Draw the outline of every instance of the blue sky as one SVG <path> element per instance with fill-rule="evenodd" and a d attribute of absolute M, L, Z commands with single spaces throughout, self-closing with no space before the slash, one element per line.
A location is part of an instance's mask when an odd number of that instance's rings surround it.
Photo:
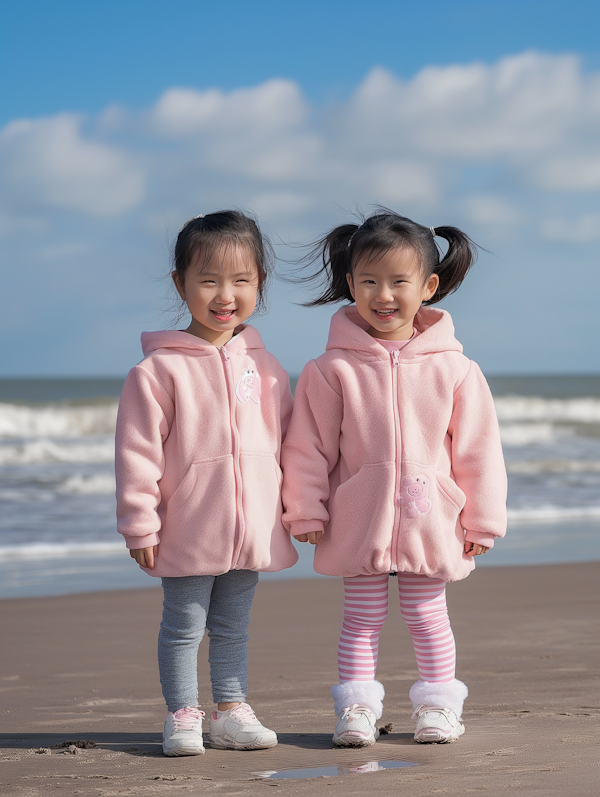
<path fill-rule="evenodd" d="M 413 6 L 398 2 L 211 3 L 193 2 L 70 2 L 2 4 L 0 24 L 0 68 L 4 77 L 0 115 L 0 244 L 4 285 L 0 300 L 0 375 L 123 374 L 139 357 L 139 331 L 166 325 L 168 252 L 173 236 L 186 217 L 230 205 L 253 208 L 275 240 L 298 242 L 309 240 L 343 218 L 340 210 L 382 202 L 425 224 L 458 224 L 488 249 L 459 293 L 447 302 L 465 349 L 488 372 L 599 372 L 597 295 L 600 287 L 597 250 L 600 237 L 600 14 L 598 2 L 421 2 Z M 280 283 L 272 291 L 270 315 L 257 321 L 268 345 L 293 373 L 324 348 L 329 310 L 303 310 L 291 304 L 303 295 Z"/>

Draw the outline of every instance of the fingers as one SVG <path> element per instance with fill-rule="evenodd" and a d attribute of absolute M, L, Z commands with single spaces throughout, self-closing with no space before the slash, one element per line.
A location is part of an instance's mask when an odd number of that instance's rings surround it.
<path fill-rule="evenodd" d="M 158 551 L 158 546 L 154 546 L 152 547 L 130 550 L 130 556 L 135 559 L 139 566 L 154 570 L 154 561 Z"/>
<path fill-rule="evenodd" d="M 154 547 L 150 547 L 145 549 L 144 548 L 145 553 L 146 567 L 151 570 L 154 569 Z"/>
<path fill-rule="evenodd" d="M 313 531 L 293 536 L 299 542 L 308 542 L 311 544 L 316 545 L 322 539 L 323 535 L 323 530 L 318 531 Z"/>
<path fill-rule="evenodd" d="M 464 545 L 464 551 L 467 556 L 471 557 L 487 553 L 489 551 L 489 547 L 467 541 L 466 541 Z"/>

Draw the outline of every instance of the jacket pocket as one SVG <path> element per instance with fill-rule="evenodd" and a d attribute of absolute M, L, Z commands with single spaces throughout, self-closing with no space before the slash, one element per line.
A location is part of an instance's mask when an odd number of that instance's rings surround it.
<path fill-rule="evenodd" d="M 410 572 L 416 572 L 447 581 L 463 578 L 473 568 L 473 563 L 464 556 L 464 532 L 461 524 L 460 515 L 466 500 L 464 493 L 449 475 L 415 462 L 404 461 L 402 465 L 402 476 L 399 491 L 395 497 L 401 513 L 396 558 L 398 569 Z"/>
<path fill-rule="evenodd" d="M 253 454 L 243 453 L 240 458 L 243 489 L 243 505 L 245 526 L 247 535 L 258 535 L 269 536 L 273 531 L 283 529 L 281 521 L 282 512 L 281 495 L 282 472 L 273 454 Z"/>
<path fill-rule="evenodd" d="M 441 497 L 453 505 L 459 514 L 462 510 L 466 502 L 466 495 L 451 477 L 440 472 L 436 472 L 435 476 Z"/>
<path fill-rule="evenodd" d="M 451 477 L 415 462 L 403 462 L 400 488 L 396 496 L 396 504 L 402 509 L 402 525 L 407 527 L 411 525 L 434 524 L 454 527 L 465 502 L 465 495 Z"/>
<path fill-rule="evenodd" d="M 365 567 L 375 566 L 388 555 L 394 518 L 394 505 L 390 498 L 394 493 L 395 470 L 394 462 L 368 464 L 364 466 L 355 474 L 338 486 L 329 502 L 330 523 L 325 535 L 326 539 L 323 548 L 331 549 L 332 556 L 337 550 L 341 557 L 350 564 L 349 573 L 366 572 L 359 568 L 361 561 Z"/>
<path fill-rule="evenodd" d="M 240 460 L 243 488 L 244 536 L 235 567 L 263 571 L 276 571 L 293 565 L 297 560 L 297 555 L 291 541 L 289 533 L 285 530 L 281 520 L 282 514 L 281 492 L 282 472 L 273 454 L 253 454 L 243 453 Z"/>
<path fill-rule="evenodd" d="M 235 486 L 232 454 L 193 463 L 184 478 L 169 500 L 166 509 L 161 545 L 170 549 L 173 540 L 172 555 L 190 572 L 206 573 L 227 571 L 231 559 L 236 531 Z M 191 572 L 187 566 L 192 566 Z"/>

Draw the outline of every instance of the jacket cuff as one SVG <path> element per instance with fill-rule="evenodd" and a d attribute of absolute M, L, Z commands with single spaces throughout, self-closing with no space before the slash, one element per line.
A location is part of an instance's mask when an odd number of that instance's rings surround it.
<path fill-rule="evenodd" d="M 289 522 L 291 535 L 295 537 L 312 531 L 324 531 L 324 525 L 323 521 L 317 520 L 298 520 Z"/>
<path fill-rule="evenodd" d="M 474 543 L 490 548 L 492 548 L 495 540 L 495 536 L 489 533 L 470 530 L 466 530 L 465 535 L 465 540 Z"/>
<path fill-rule="evenodd" d="M 147 535 L 126 537 L 125 540 L 127 549 L 134 550 L 152 547 L 160 543 L 160 539 L 158 533 L 152 533 Z"/>

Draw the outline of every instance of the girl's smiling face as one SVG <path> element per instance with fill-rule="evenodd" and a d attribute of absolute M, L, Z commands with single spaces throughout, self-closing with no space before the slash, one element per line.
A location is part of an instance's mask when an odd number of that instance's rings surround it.
<path fill-rule="evenodd" d="M 244 322 L 253 312 L 256 306 L 258 289 L 258 269 L 247 249 L 239 247 L 226 247 L 218 253 L 207 264 L 199 254 L 192 261 L 187 269 L 182 283 L 181 276 L 175 271 L 171 273 L 179 295 L 186 303 L 192 319 L 186 331 L 220 347 L 230 340 L 236 327 Z"/>
<path fill-rule="evenodd" d="M 423 301 L 430 299 L 438 288 L 439 280 L 438 274 L 433 274 L 424 281 L 417 254 L 414 249 L 405 247 L 389 249 L 380 256 L 371 257 L 365 256 L 360 259 L 352 274 L 347 274 L 348 284 L 358 311 L 362 318 L 369 323 L 368 333 L 374 337 L 387 340 L 409 340 L 413 333 L 413 320 Z"/>

